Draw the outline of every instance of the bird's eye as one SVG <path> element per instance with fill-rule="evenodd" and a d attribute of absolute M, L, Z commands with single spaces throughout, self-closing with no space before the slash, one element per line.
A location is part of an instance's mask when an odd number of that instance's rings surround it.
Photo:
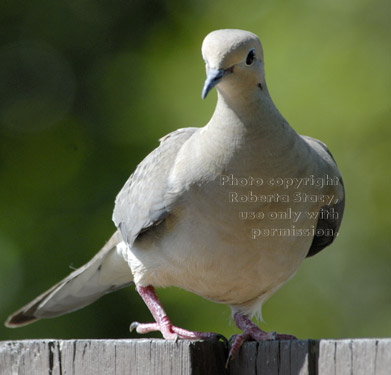
<path fill-rule="evenodd" d="M 251 49 L 248 54 L 246 60 L 246 65 L 250 66 L 251 65 L 252 65 L 255 59 L 255 49 Z"/>

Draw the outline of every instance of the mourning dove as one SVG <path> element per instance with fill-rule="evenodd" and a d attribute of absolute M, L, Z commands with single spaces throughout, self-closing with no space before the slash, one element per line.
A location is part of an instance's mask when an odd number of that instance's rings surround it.
<path fill-rule="evenodd" d="M 172 325 L 155 293 L 154 287 L 177 286 L 215 302 L 230 305 L 235 323 L 244 332 L 233 339 L 229 357 L 236 354 L 242 342 L 249 339 L 261 340 L 293 337 L 263 331 L 250 319 L 259 312 L 264 302 L 292 277 L 303 260 L 315 254 L 332 243 L 340 227 L 344 206 L 344 189 L 340 173 L 326 145 L 315 139 L 297 134 L 278 111 L 269 94 L 265 79 L 262 45 L 256 35 L 248 31 L 226 29 L 212 32 L 204 39 L 202 50 L 207 76 L 202 93 L 203 99 L 214 86 L 218 95 L 216 108 L 211 119 L 204 127 L 179 129 L 162 138 L 159 146 L 140 163 L 116 198 L 113 220 L 118 230 L 92 260 L 8 318 L 7 327 L 23 326 L 41 318 L 49 318 L 82 308 L 104 295 L 133 283 L 154 317 L 155 323 L 132 323 L 131 328 L 140 333 L 160 330 L 165 339 L 189 339 L 214 337 L 213 333 L 192 332 Z"/>

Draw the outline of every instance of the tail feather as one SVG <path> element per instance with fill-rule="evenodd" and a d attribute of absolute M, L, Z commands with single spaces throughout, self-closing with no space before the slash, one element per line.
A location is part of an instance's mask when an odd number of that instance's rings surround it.
<path fill-rule="evenodd" d="M 119 232 L 115 232 L 111 238 L 101 250 L 86 264 L 73 272 L 61 281 L 10 316 L 5 323 L 6 327 L 14 328 L 29 324 L 41 318 L 49 318 L 65 314 L 80 309 L 93 302 L 105 294 L 122 288 L 131 284 L 133 280 L 131 271 L 126 262 L 118 251 L 120 246 L 123 246 L 122 238 Z"/>

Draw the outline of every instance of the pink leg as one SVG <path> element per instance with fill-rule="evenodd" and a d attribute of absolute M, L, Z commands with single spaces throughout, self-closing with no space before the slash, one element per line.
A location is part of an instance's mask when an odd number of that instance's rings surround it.
<path fill-rule="evenodd" d="M 169 339 L 176 340 L 177 338 L 190 339 L 206 339 L 219 337 L 219 335 L 214 333 L 191 331 L 186 330 L 172 325 L 157 296 L 153 287 L 154 286 L 149 286 L 145 287 L 137 286 L 137 290 L 149 309 L 155 320 L 155 323 L 148 323 L 142 324 L 134 321 L 130 326 L 130 332 L 134 329 L 141 334 L 156 331 L 160 331 L 165 339 Z"/>
<path fill-rule="evenodd" d="M 280 335 L 275 332 L 265 332 L 262 330 L 246 316 L 239 313 L 235 313 L 233 317 L 238 328 L 240 328 L 243 332 L 242 334 L 236 335 L 233 338 L 228 358 L 227 363 L 236 356 L 243 342 L 251 340 L 261 341 L 278 339 L 281 340 L 294 340 L 297 338 L 295 336 L 282 334 Z"/>

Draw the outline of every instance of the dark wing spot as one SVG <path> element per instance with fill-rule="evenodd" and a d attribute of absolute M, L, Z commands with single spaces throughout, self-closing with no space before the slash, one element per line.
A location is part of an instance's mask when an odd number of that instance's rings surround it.
<path fill-rule="evenodd" d="M 341 223 L 343 215 L 345 203 L 345 197 L 339 201 L 339 202 L 332 206 L 327 206 L 321 207 L 325 214 L 329 213 L 331 208 L 333 208 L 334 212 L 338 214 L 336 218 L 319 218 L 314 238 L 308 253 L 306 257 L 310 257 L 318 253 L 333 242 L 338 233 Z M 343 182 L 340 177 L 340 182 L 343 187 Z"/>

